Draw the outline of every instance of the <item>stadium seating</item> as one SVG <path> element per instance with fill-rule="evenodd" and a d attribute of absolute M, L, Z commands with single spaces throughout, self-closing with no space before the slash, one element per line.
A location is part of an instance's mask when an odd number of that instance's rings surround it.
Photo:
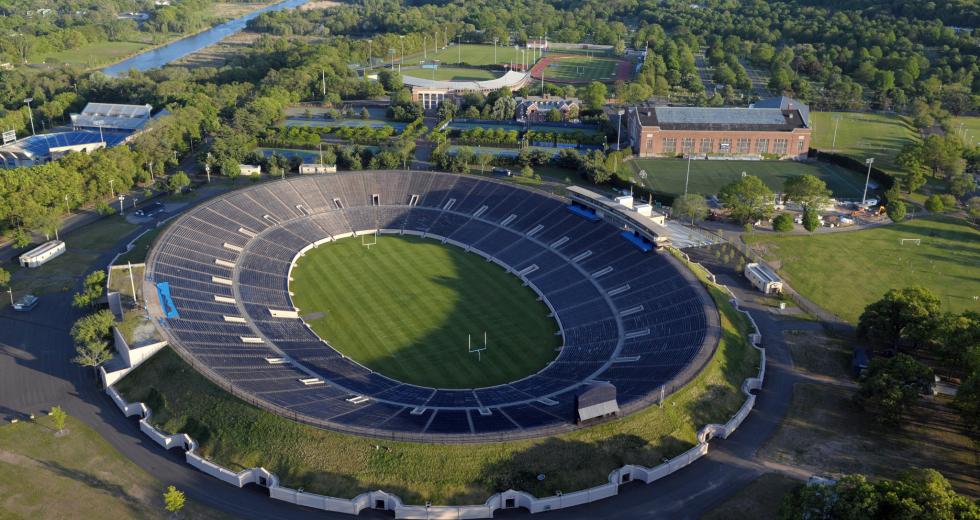
<path fill-rule="evenodd" d="M 146 276 L 150 283 L 168 282 L 177 316 L 153 316 L 172 345 L 207 367 L 204 373 L 259 405 L 292 418 L 334 430 L 410 439 L 460 439 L 503 438 L 575 428 L 575 395 L 592 381 L 609 381 L 617 387 L 621 405 L 649 401 L 666 385 L 672 384 L 710 340 L 713 308 L 704 291 L 659 253 L 645 253 L 617 236 L 618 229 L 606 223 L 588 221 L 567 211 L 565 200 L 494 180 L 430 172 L 389 171 L 348 173 L 276 181 L 233 192 L 190 210 L 161 234 L 147 261 Z M 372 371 L 340 355 L 299 319 L 274 317 L 272 310 L 293 311 L 287 280 L 293 263 L 304 249 L 333 238 L 380 229 L 390 232 L 414 232 L 449 240 L 491 256 L 520 273 L 546 300 L 560 325 L 564 342 L 556 359 L 537 374 L 504 385 L 475 389 L 435 389 L 406 384 Z"/>

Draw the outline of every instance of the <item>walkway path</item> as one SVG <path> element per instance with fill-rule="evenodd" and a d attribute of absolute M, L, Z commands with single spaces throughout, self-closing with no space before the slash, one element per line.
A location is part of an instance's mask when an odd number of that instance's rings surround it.
<path fill-rule="evenodd" d="M 80 313 L 71 308 L 69 293 L 47 295 L 35 312 L 27 314 L 14 313 L 8 307 L 0 312 L 0 415 L 38 413 L 60 404 L 71 414 L 93 427 L 117 449 L 163 483 L 177 485 L 192 499 L 243 518 L 265 519 L 352 518 L 347 516 L 302 508 L 270 499 L 258 488 L 240 490 L 200 473 L 184 463 L 181 452 L 168 453 L 140 433 L 135 419 L 126 419 L 98 386 L 94 373 L 69 363 L 74 351 L 67 331 Z M 630 484 L 616 497 L 571 510 L 535 515 L 535 518 L 590 519 L 598 518 L 661 519 L 695 518 L 724 501 L 763 473 L 778 470 L 800 477 L 805 475 L 791 468 L 776 468 L 758 458 L 759 450 L 776 430 L 788 409 L 794 383 L 801 378 L 793 370 L 789 350 L 781 339 L 783 330 L 815 330 L 821 327 L 820 323 L 774 318 L 764 307 L 747 303 L 763 334 L 769 360 L 765 385 L 750 416 L 728 440 L 713 440 L 709 455 L 674 475 L 649 485 Z M 741 279 L 722 280 L 741 296 L 746 290 Z M 389 513 L 368 511 L 358 518 L 391 518 Z M 501 512 L 498 517 L 529 517 L 524 511 Z M 108 251 L 93 268 L 102 267 L 117 251 Z M 123 244 L 151 224 L 147 224 L 119 242 Z"/>

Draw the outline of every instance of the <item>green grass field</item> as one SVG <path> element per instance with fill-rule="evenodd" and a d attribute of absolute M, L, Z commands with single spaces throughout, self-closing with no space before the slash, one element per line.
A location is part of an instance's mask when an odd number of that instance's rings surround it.
<path fill-rule="evenodd" d="M 430 239 L 382 235 L 374 246 L 364 247 L 361 238 L 351 238 L 328 244 L 307 253 L 292 271 L 294 302 L 303 315 L 323 313 L 321 318 L 306 320 L 314 330 L 339 351 L 371 369 L 408 383 L 444 388 L 473 388 L 506 383 L 536 372 L 553 359 L 560 344 L 555 321 L 546 315 L 550 312 L 531 289 L 522 286 L 521 280 L 480 256 Z M 468 352 L 467 336 L 471 334 L 474 346 L 483 344 L 483 331 L 488 333 L 488 349 L 479 355 Z"/>
<path fill-rule="evenodd" d="M 841 117 L 837 132 L 836 152 L 863 161 L 871 156 L 875 158 L 875 166 L 891 173 L 901 173 L 894 161 L 902 147 L 919 139 L 918 134 L 907 119 L 902 116 L 861 113 L 813 112 L 811 116 L 811 123 L 813 127 L 812 146 L 823 151 L 835 152 L 833 136 L 835 125 L 835 116 Z"/>
<path fill-rule="evenodd" d="M 353 497 L 370 488 L 394 492 L 409 503 L 422 504 L 428 499 L 437 504 L 482 503 L 492 493 L 510 488 L 525 490 L 541 497 L 558 490 L 574 490 L 605 483 L 609 472 L 627 462 L 652 466 L 695 445 L 697 429 L 707 423 L 724 423 L 745 401 L 739 389 L 743 379 L 757 373 L 759 354 L 745 340 L 749 325 L 744 317 L 735 311 L 720 288 L 708 289 L 721 312 L 722 335 L 714 355 L 704 370 L 683 388 L 668 397 L 663 408 L 654 406 L 623 418 L 586 429 L 547 438 L 498 443 L 442 445 L 381 441 L 317 429 L 262 411 L 231 396 L 189 367 L 172 351 L 166 348 L 116 385 L 129 401 L 145 400 L 157 391 L 160 396 L 151 403 L 153 422 L 167 432 L 188 431 L 201 443 L 201 452 L 215 462 L 236 470 L 260 465 L 279 475 L 283 485 L 338 497 Z M 538 481 L 534 476 L 546 473 L 546 481 Z"/>
<path fill-rule="evenodd" d="M 965 143 L 975 145 L 980 141 L 980 117 L 954 117 L 952 121 L 952 132 L 961 136 Z"/>
<path fill-rule="evenodd" d="M 577 57 L 564 57 L 550 64 L 544 72 L 545 80 L 584 82 L 599 81 L 614 81 L 618 60 L 611 58 L 592 58 L 584 56 Z"/>
<path fill-rule="evenodd" d="M 865 306 L 881 298 L 889 289 L 920 285 L 928 288 L 940 298 L 946 311 L 980 310 L 980 304 L 974 298 L 980 295 L 980 232 L 961 220 L 950 218 L 919 218 L 898 224 L 857 231 L 797 236 L 749 235 L 746 239 L 766 258 L 772 260 L 795 290 L 845 320 L 855 324 Z M 921 238 L 921 245 L 900 244 L 902 238 Z"/>
<path fill-rule="evenodd" d="M 777 192 L 782 191 L 783 185 L 788 178 L 805 174 L 815 175 L 825 181 L 836 197 L 850 198 L 860 198 L 865 180 L 861 176 L 840 167 L 825 163 L 807 163 L 791 161 L 747 161 L 697 160 L 691 162 L 691 171 L 688 192 L 706 195 L 717 194 L 722 187 L 739 179 L 742 172 L 760 177 L 770 188 Z M 683 193 L 688 161 L 679 159 L 637 159 L 630 162 L 635 177 L 641 169 L 647 172 L 646 185 L 658 193 L 678 195 Z"/>
<path fill-rule="evenodd" d="M 450 65 L 462 62 L 471 65 L 485 65 L 504 64 L 520 62 L 520 54 L 518 50 L 515 57 L 515 49 L 511 46 L 498 45 L 496 51 L 496 61 L 494 57 L 494 45 L 464 44 L 458 47 L 454 44 L 435 53 L 432 52 L 431 45 L 425 57 L 430 61 L 437 60 L 446 65 Z"/>
<path fill-rule="evenodd" d="M 56 436 L 51 418 L 40 414 L 36 422 L 25 421 L 0 427 L 0 518 L 5 520 L 26 519 L 52 520 L 70 518 L 127 519 L 173 519 L 164 509 L 162 495 L 167 486 L 130 461 L 84 423 L 69 417 L 66 423 L 67 435 Z M 189 497 L 180 517 L 195 519 L 215 519 L 227 517 L 194 502 Z"/>
<path fill-rule="evenodd" d="M 123 41 L 114 41 L 112 42 L 103 42 L 84 45 L 76 48 L 63 51 L 50 53 L 33 57 L 32 61 L 42 61 L 50 64 L 59 65 L 66 63 L 86 67 L 91 67 L 110 63 L 135 54 L 149 47 L 150 43 Z"/>
<path fill-rule="evenodd" d="M 441 67 L 435 70 L 425 69 L 418 69 L 406 70 L 404 75 L 426 79 L 460 81 L 480 81 L 493 79 L 503 74 L 481 69 L 460 68 L 452 67 Z"/>

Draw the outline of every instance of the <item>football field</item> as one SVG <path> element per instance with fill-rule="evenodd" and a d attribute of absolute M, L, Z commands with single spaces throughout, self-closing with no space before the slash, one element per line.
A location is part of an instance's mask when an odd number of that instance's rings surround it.
<path fill-rule="evenodd" d="M 550 310 L 519 279 L 476 254 L 429 239 L 383 235 L 370 248 L 361 243 L 374 241 L 373 236 L 344 239 L 307 252 L 293 269 L 290 290 L 295 293 L 293 302 L 312 329 L 341 353 L 371 369 L 404 382 L 442 388 L 474 388 L 510 382 L 540 370 L 556 356 L 560 341 L 556 322 L 547 316 Z M 484 331 L 487 335 L 486 349 L 479 353 L 470 351 L 484 346 Z"/>
<path fill-rule="evenodd" d="M 609 58 L 579 56 L 568 56 L 553 59 L 544 70 L 545 81 L 570 82 L 589 82 L 594 81 L 609 82 L 616 79 L 616 70 L 620 60 Z"/>

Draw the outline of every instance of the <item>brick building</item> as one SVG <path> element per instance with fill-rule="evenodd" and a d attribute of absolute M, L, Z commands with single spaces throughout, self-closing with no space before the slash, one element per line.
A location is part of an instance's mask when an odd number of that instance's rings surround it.
<path fill-rule="evenodd" d="M 547 121 L 551 110 L 556 110 L 560 116 L 560 121 L 566 121 L 577 119 L 580 112 L 580 105 L 578 100 L 573 98 L 551 98 L 529 97 L 527 98 L 517 98 L 516 117 L 517 121 L 538 122 Z"/>
<path fill-rule="evenodd" d="M 629 109 L 627 125 L 629 138 L 635 153 L 644 157 L 685 155 L 745 157 L 750 158 L 775 156 L 781 159 L 805 158 L 810 145 L 811 134 L 808 107 L 786 97 L 761 101 L 747 108 L 659 107 L 634 107 Z"/>

